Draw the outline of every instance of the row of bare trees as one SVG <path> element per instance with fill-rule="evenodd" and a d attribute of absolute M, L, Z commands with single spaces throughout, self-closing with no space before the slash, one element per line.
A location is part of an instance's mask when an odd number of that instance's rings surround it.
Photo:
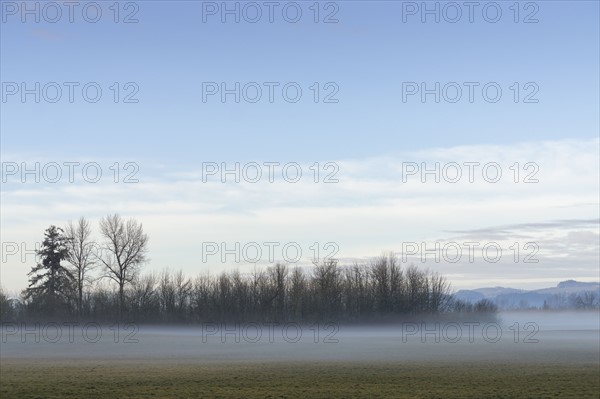
<path fill-rule="evenodd" d="M 438 274 L 410 266 L 403 269 L 393 255 L 382 256 L 368 264 L 341 266 L 334 259 L 308 268 L 292 267 L 280 264 L 246 273 L 236 270 L 215 275 L 205 274 L 192 278 L 182 272 L 140 273 L 141 266 L 147 261 L 148 237 L 143 230 L 142 224 L 133 219 L 126 220 L 117 215 L 109 215 L 101 220 L 99 226 L 101 241 L 95 242 L 92 237 L 92 226 L 84 217 L 62 229 L 52 226 L 46 231 L 44 243 L 39 253 L 43 260 L 30 271 L 30 286 L 23 292 L 22 300 L 13 301 L 10 309 L 21 317 L 33 317 L 37 315 L 72 317 L 91 320 L 127 320 L 143 322 L 175 322 L 180 323 L 223 320 L 232 321 L 292 321 L 307 322 L 319 320 L 358 321 L 418 313 L 469 312 L 477 310 L 453 299 L 446 279 Z"/>

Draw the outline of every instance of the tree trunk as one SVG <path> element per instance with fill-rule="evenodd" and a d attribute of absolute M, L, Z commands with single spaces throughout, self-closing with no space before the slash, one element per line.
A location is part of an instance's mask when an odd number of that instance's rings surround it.
<path fill-rule="evenodd" d="M 124 286 L 123 282 L 120 282 L 119 287 L 119 322 L 122 322 L 123 311 L 124 299 Z"/>

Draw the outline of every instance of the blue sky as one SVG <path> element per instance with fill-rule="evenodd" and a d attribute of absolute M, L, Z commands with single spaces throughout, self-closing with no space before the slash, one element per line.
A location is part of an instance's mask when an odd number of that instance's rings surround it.
<path fill-rule="evenodd" d="M 180 267 L 193 274 L 199 269 L 192 262 L 185 231 L 169 245 L 160 240 L 159 226 L 178 226 L 181 208 L 202 220 L 205 231 L 217 231 L 243 223 L 243 215 L 253 215 L 258 220 L 289 219 L 288 228 L 269 223 L 239 236 L 231 232 L 205 234 L 191 241 L 252 241 L 254 236 L 293 237 L 298 230 L 302 240 L 345 242 L 345 257 L 378 255 L 377 251 L 394 249 L 399 241 L 443 239 L 446 231 L 559 220 L 598 219 L 597 141 L 599 130 L 599 3 L 595 1 L 544 1 L 519 3 L 520 23 L 514 23 L 513 2 L 498 2 L 503 14 L 498 23 L 487 23 L 478 7 L 470 24 L 465 14 L 458 23 L 420 21 L 420 15 L 409 15 L 403 23 L 403 9 L 409 2 L 373 1 L 336 1 L 338 23 L 314 23 L 310 2 L 298 2 L 304 14 L 298 23 L 287 23 L 277 11 L 274 22 L 234 23 L 231 16 L 225 24 L 215 15 L 202 22 L 203 1 L 136 1 L 138 23 L 113 23 L 110 2 L 101 2 L 103 15 L 99 23 L 87 23 L 76 11 L 74 24 L 64 17 L 57 23 L 21 21 L 19 14 L 6 13 L 6 1 L 2 1 L 1 48 L 1 82 L 42 82 L 98 82 L 104 95 L 98 103 L 87 103 L 76 93 L 75 102 L 40 103 L 11 96 L 1 103 L 1 154 L 4 162 L 95 161 L 107 167 L 114 162 L 137 162 L 140 182 L 135 186 L 112 185 L 113 198 L 98 199 L 98 186 L 58 184 L 53 186 L 7 182 L 2 189 L 2 241 L 36 240 L 47 225 L 87 216 L 93 220 L 113 211 L 145 221 L 151 229 L 153 268 Z M 497 189 L 461 186 L 463 191 L 432 185 L 396 192 L 398 161 L 502 160 L 505 168 L 517 161 L 547 162 L 540 172 L 545 178 L 532 190 L 516 187 Z M 312 187 L 281 185 L 243 187 L 239 185 L 194 187 L 203 162 L 279 161 L 304 164 L 339 162 L 341 185 Z M 278 94 L 272 104 L 263 98 L 259 103 L 202 101 L 202 82 L 242 82 L 298 82 L 304 94 L 298 103 L 288 103 Z M 473 104 L 464 97 L 458 103 L 419 101 L 418 95 L 402 102 L 403 82 L 449 83 L 458 82 L 497 83 L 504 92 L 497 103 L 486 102 L 477 88 Z M 408 224 L 402 235 L 380 228 L 378 213 L 416 204 L 427 204 L 434 220 L 415 220 L 401 216 L 392 222 Z M 294 223 L 302 218 L 338 224 L 354 216 L 365 232 L 328 232 L 329 236 L 312 238 L 310 229 L 301 230 Z M 109 87 L 115 82 L 137 84 L 137 103 L 113 103 Z M 317 81 L 322 89 L 326 83 L 336 84 L 338 103 L 314 103 L 310 87 Z M 493 267 L 471 284 L 520 281 L 518 271 L 508 276 Z M 15 266 L 3 264 L 2 276 L 15 288 L 25 283 Z M 575 277 L 597 278 L 596 258 L 584 262 Z M 461 204 L 452 218 L 437 214 L 454 195 Z M 522 103 L 526 83 L 536 85 L 538 103 Z M 527 197 L 533 205 L 514 212 L 509 203 Z M 521 99 L 515 104 L 510 86 L 519 82 Z M 534 10 L 538 23 L 522 23 L 523 18 Z M 321 17 L 336 8 L 320 1 Z M 500 202 L 491 217 L 485 204 Z M 196 207 L 218 197 L 219 205 Z M 318 216 L 346 209 L 335 218 Z M 536 285 L 534 272 L 523 284 Z M 598 236 L 597 224 L 585 230 Z M 310 217 L 300 211 L 313 205 Z M 570 275 L 556 271 L 556 280 Z M 260 214 L 269 205 L 270 216 Z M 134 9 L 121 9 L 120 17 Z M 74 188 L 86 194 L 73 195 Z M 460 276 L 453 283 L 461 287 Z"/>

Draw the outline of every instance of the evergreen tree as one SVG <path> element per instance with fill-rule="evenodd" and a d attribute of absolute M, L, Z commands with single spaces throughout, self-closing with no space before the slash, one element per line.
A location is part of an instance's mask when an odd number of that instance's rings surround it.
<path fill-rule="evenodd" d="M 25 299 L 31 300 L 32 305 L 47 314 L 52 314 L 60 310 L 66 310 L 69 305 L 69 301 L 73 294 L 74 282 L 74 278 L 70 271 L 60 263 L 68 257 L 67 239 L 62 229 L 52 225 L 45 232 L 45 237 L 41 249 L 37 251 L 37 255 L 41 258 L 41 263 L 39 263 L 28 273 L 29 279 L 29 286 L 24 293 Z"/>

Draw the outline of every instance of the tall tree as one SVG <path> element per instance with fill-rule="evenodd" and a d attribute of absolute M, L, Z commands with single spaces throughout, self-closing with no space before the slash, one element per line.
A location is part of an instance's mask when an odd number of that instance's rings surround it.
<path fill-rule="evenodd" d="M 330 318 L 334 318 L 340 314 L 342 297 L 341 270 L 338 266 L 337 260 L 333 259 L 329 259 L 320 264 L 316 264 L 313 272 L 312 281 L 314 293 L 315 309 L 317 316 L 322 320 L 326 320 Z"/>
<path fill-rule="evenodd" d="M 37 251 L 38 256 L 41 257 L 41 262 L 34 266 L 28 274 L 30 283 L 24 294 L 25 299 L 30 299 L 44 311 L 48 314 L 52 314 L 60 308 L 64 308 L 68 306 L 69 300 L 73 293 L 73 288 L 74 278 L 70 271 L 60 263 L 66 259 L 68 254 L 67 242 L 68 240 L 61 228 L 52 225 L 45 232 L 45 237 L 41 249 Z"/>
<path fill-rule="evenodd" d="M 277 321 L 283 321 L 288 316 L 285 311 L 287 299 L 287 288 L 288 270 L 287 266 L 279 263 L 277 263 L 274 267 L 270 268 L 269 271 L 271 281 L 271 285 L 274 289 L 274 300 L 275 316 Z"/>
<path fill-rule="evenodd" d="M 100 229 L 104 242 L 101 248 L 101 252 L 97 257 L 104 267 L 106 272 L 105 276 L 111 279 L 117 283 L 119 288 L 119 319 L 122 318 L 124 307 L 124 288 L 134 280 L 138 272 L 140 267 L 146 260 L 148 237 L 143 230 L 142 224 L 132 219 L 125 221 L 117 214 L 109 215 L 100 221 Z"/>
<path fill-rule="evenodd" d="M 93 256 L 94 243 L 91 239 L 92 230 L 89 222 L 82 216 L 74 225 L 71 221 L 65 228 L 65 234 L 67 238 L 66 244 L 68 250 L 66 259 L 71 265 L 71 272 L 74 276 L 77 290 L 77 306 L 80 317 L 83 312 L 83 290 L 85 284 L 91 282 L 89 273 L 95 264 L 95 260 Z"/>

